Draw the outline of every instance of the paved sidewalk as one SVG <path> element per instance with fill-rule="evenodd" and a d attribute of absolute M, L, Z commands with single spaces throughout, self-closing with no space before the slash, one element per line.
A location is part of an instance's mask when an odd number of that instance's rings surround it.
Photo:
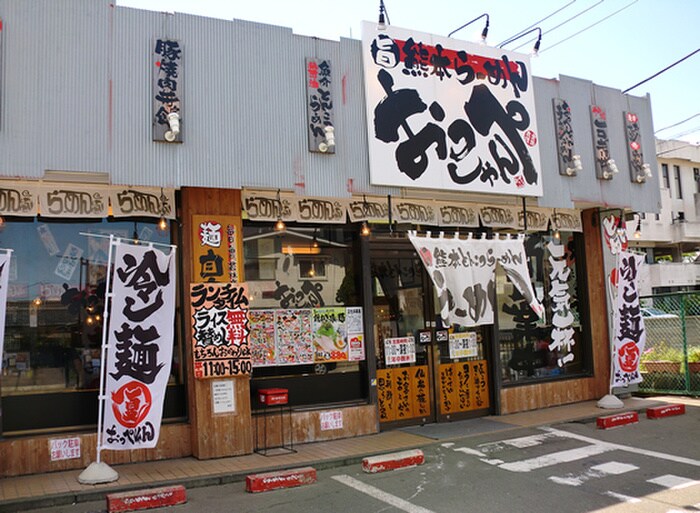
<path fill-rule="evenodd" d="M 684 403 L 700 407 L 700 400 L 675 397 L 657 397 L 653 399 L 629 398 L 624 400 L 624 409 L 606 410 L 598 408 L 595 401 L 591 401 L 508 415 L 393 430 L 366 436 L 323 442 L 311 443 L 295 446 L 297 452 L 265 456 L 257 454 L 208 460 L 187 458 L 120 465 L 113 467 L 119 474 L 119 481 L 101 485 L 81 485 L 77 479 L 82 470 L 68 471 L 0 479 L 0 512 L 10 512 L 103 499 L 108 493 L 179 484 L 189 488 L 241 481 L 249 474 L 311 465 L 318 470 L 360 462 L 366 456 L 422 447 L 451 438 L 457 439 L 487 432 L 495 432 L 595 418 L 599 416 L 627 411 L 643 411 L 648 407 L 671 402 Z"/>

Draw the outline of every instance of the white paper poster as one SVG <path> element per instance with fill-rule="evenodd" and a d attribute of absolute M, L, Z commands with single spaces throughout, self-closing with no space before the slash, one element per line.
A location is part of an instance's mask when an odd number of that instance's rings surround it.
<path fill-rule="evenodd" d="M 174 334 L 175 294 L 175 266 L 174 249 L 167 255 L 154 247 L 116 243 L 115 252 L 110 323 L 106 369 L 104 420 L 102 442 L 104 448 L 123 450 L 155 447 L 158 440 L 164 399 L 171 368 Z"/>
<path fill-rule="evenodd" d="M 535 295 L 527 265 L 527 261 L 522 239 L 466 239 L 441 237 L 437 238 L 418 236 L 413 232 L 409 232 L 409 238 L 414 246 L 435 286 L 441 309 L 441 317 L 445 325 L 477 326 L 494 323 L 495 279 L 495 269 L 496 263 L 500 264 L 508 278 L 523 296 L 536 314 L 542 319 L 545 310 Z"/>
<path fill-rule="evenodd" d="M 387 366 L 394 365 L 412 363 L 416 363 L 415 342 L 413 335 L 408 337 L 402 337 L 388 338 L 384 339 L 385 362 Z"/>
<path fill-rule="evenodd" d="M 450 359 L 455 359 L 473 357 L 478 356 L 477 337 L 477 332 L 465 332 L 463 333 L 453 333 L 449 334 L 449 355 Z"/>
<path fill-rule="evenodd" d="M 211 389 L 213 409 L 213 414 L 228 413 L 235 412 L 235 407 L 234 384 L 233 380 L 216 380 L 211 382 Z"/>
<path fill-rule="evenodd" d="M 616 306 L 614 315 L 615 321 L 612 358 L 613 362 L 612 386 L 617 387 L 642 382 L 642 377 L 639 371 L 640 358 L 644 351 L 646 336 L 644 321 L 640 308 L 638 284 L 639 271 L 644 262 L 644 256 L 634 254 L 622 250 L 618 255 L 617 261 L 618 277 Z"/>

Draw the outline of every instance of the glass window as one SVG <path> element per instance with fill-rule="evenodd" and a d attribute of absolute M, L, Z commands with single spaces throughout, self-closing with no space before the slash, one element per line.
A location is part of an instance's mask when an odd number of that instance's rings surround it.
<path fill-rule="evenodd" d="M 545 307 L 545 319 L 538 319 L 523 297 L 508 280 L 503 270 L 497 265 L 496 282 L 498 306 L 499 347 L 501 375 L 504 384 L 512 384 L 546 378 L 587 374 L 591 369 L 586 345 L 588 340 L 583 337 L 579 311 L 579 292 L 577 276 L 576 242 L 579 236 L 570 232 L 561 232 L 559 241 L 550 235 L 532 234 L 526 238 L 526 253 L 536 295 Z"/>
<path fill-rule="evenodd" d="M 696 184 L 696 192 L 700 192 L 700 168 L 695 167 L 694 169 L 693 167 L 693 174 L 694 180 Z"/>
<path fill-rule="evenodd" d="M 663 184 L 666 189 L 670 189 L 670 182 L 668 166 L 667 164 L 662 164 L 662 174 Z"/>
<path fill-rule="evenodd" d="M 83 234 L 110 235 L 132 238 L 136 232 L 140 240 L 170 244 L 170 234 L 157 230 L 157 221 L 105 220 L 75 222 L 32 218 L 7 220 L 0 234 L 0 247 L 13 249 L 9 277 L 6 322 L 2 371 L 3 431 L 10 431 L 96 424 L 97 417 L 83 418 L 81 412 L 91 410 L 99 384 L 109 238 L 91 237 Z M 15 410 L 24 403 L 40 408 L 65 406 L 60 414 L 34 423 L 26 413 Z M 171 384 L 182 383 L 180 349 L 176 342 L 171 379 Z M 93 391 L 76 404 L 77 392 Z M 41 396 L 43 403 L 31 403 Z M 77 409 L 71 413 L 68 403 Z"/>
<path fill-rule="evenodd" d="M 673 166 L 674 172 L 674 179 L 676 190 L 676 198 L 678 199 L 682 199 L 683 197 L 681 181 L 680 167 L 676 165 Z"/>
<path fill-rule="evenodd" d="M 263 310 L 274 311 L 275 318 L 293 311 L 333 307 L 361 307 L 361 292 L 355 259 L 359 252 L 356 247 L 359 242 L 357 227 L 330 225 L 316 227 L 289 224 L 283 232 L 276 232 L 271 223 L 244 223 L 244 246 L 245 278 L 248 285 L 251 310 Z M 299 363 L 287 365 L 278 362 L 263 364 L 255 358 L 251 387 L 254 409 L 262 407 L 257 401 L 257 389 L 279 387 L 289 389 L 289 404 L 304 405 L 362 400 L 367 398 L 366 381 L 366 366 L 363 361 L 318 361 Z M 265 340 L 258 341 L 275 351 L 274 336 L 279 343 L 280 337 L 271 330 L 265 334 L 262 329 L 260 334 Z M 316 342 L 327 339 L 327 325 L 323 336 L 315 337 Z M 304 316 L 294 318 L 311 319 L 310 314 Z"/>

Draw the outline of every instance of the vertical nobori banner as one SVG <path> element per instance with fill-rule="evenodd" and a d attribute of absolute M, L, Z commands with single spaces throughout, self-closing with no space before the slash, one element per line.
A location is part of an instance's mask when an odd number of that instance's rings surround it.
<path fill-rule="evenodd" d="M 149 246 L 125 244 L 118 241 L 116 245 L 108 339 L 108 346 L 105 376 L 105 401 L 102 448 L 124 450 L 155 447 L 158 441 L 164 399 L 171 366 L 174 336 L 175 292 L 175 268 L 174 247 L 168 254 Z"/>
<path fill-rule="evenodd" d="M 190 291 L 193 337 L 193 354 L 194 374 L 196 379 L 218 378 L 252 374 L 251 350 L 249 344 L 250 329 L 248 317 L 249 305 L 248 292 L 246 284 L 228 283 L 191 283 Z"/>
<path fill-rule="evenodd" d="M 371 183 L 381 185 L 509 194 L 524 196 L 541 196 L 543 192 L 534 96 L 528 55 L 390 26 L 380 32 L 373 23 L 364 22 L 362 47 L 364 68 Z"/>
<path fill-rule="evenodd" d="M 8 283 L 10 268 L 11 250 L 0 250 L 1 251 L 6 251 L 6 253 L 0 255 L 0 374 L 2 370 L 3 354 L 3 347 L 5 326 L 6 308 Z"/>
<path fill-rule="evenodd" d="M 612 386 L 617 387 L 642 382 L 642 377 L 639 371 L 640 358 L 644 350 L 646 338 L 646 331 L 640 307 L 638 284 L 640 267 L 644 264 L 644 256 L 623 251 L 618 254 L 617 262 L 618 276 L 612 360 L 613 360 L 613 373 L 611 377 Z"/>
<path fill-rule="evenodd" d="M 534 293 L 522 239 L 472 239 L 419 237 L 409 232 L 409 238 L 415 248 L 435 286 L 441 309 L 441 316 L 445 325 L 475 326 L 494 323 L 495 277 L 495 267 L 497 262 L 502 266 L 508 278 L 520 292 L 535 313 L 542 319 L 545 310 Z"/>

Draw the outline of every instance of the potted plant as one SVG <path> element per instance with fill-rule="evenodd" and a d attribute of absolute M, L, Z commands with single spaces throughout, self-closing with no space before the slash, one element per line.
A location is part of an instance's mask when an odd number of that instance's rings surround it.
<path fill-rule="evenodd" d="M 693 346 L 688 349 L 688 368 L 690 373 L 700 373 L 700 346 Z"/>
<path fill-rule="evenodd" d="M 645 350 L 641 358 L 640 371 L 651 373 L 679 373 L 681 360 L 683 359 L 682 350 L 672 347 L 665 341 L 663 341 Z"/>

